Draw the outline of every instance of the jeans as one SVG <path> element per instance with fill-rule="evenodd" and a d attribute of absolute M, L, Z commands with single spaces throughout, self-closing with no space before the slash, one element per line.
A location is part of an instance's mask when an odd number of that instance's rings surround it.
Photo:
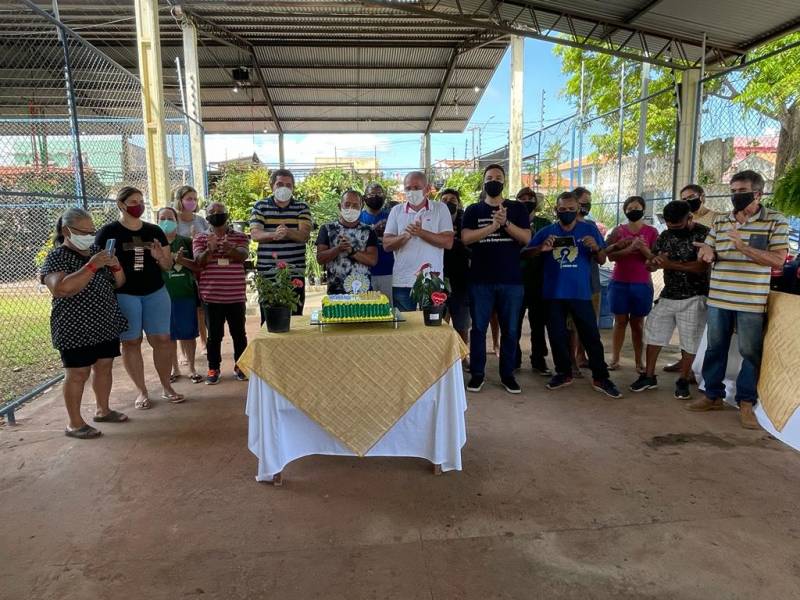
<path fill-rule="evenodd" d="M 521 284 L 478 284 L 470 285 L 470 312 L 472 320 L 472 327 L 470 331 L 470 370 L 473 375 L 481 377 L 485 375 L 486 353 L 486 334 L 493 311 L 497 311 L 501 332 L 500 361 L 499 369 L 501 378 L 512 377 L 515 367 L 520 322 L 519 315 L 523 305 L 524 289 Z"/>
<path fill-rule="evenodd" d="M 412 288 L 408 287 L 393 287 L 392 290 L 393 305 L 402 312 L 409 312 L 417 310 L 417 302 L 411 298 L 411 292 Z"/>
<path fill-rule="evenodd" d="M 560 375 L 572 377 L 572 362 L 570 358 L 570 339 L 566 325 L 567 315 L 571 316 L 577 331 L 579 339 L 587 353 L 589 365 L 592 372 L 592 376 L 595 381 L 604 381 L 610 377 L 604 357 L 604 350 L 598 328 L 596 315 L 591 300 L 561 299 L 547 300 L 548 312 L 547 328 L 556 371 Z"/>
<path fill-rule="evenodd" d="M 236 361 L 246 349 L 248 343 L 245 329 L 246 311 L 246 303 L 208 303 L 204 304 L 206 323 L 208 332 L 207 345 L 208 370 L 220 370 L 221 362 L 221 346 L 224 335 L 224 327 L 226 320 L 229 332 L 233 341 L 234 351 L 234 360 Z"/>
<path fill-rule="evenodd" d="M 547 317 L 547 306 L 541 294 L 541 288 L 534 288 L 526 285 L 523 305 L 520 311 L 518 332 L 521 339 L 523 320 L 527 311 L 531 334 L 531 352 L 530 359 L 532 367 L 541 368 L 546 367 L 545 357 L 548 355 L 548 351 L 545 336 L 545 332 Z M 521 347 L 518 341 L 515 366 L 521 366 Z"/>
<path fill-rule="evenodd" d="M 303 280 L 303 286 L 293 290 L 298 299 L 298 306 L 293 310 L 292 315 L 297 316 L 302 316 L 305 300 L 305 290 L 307 282 L 305 278 L 299 278 Z M 266 317 L 263 304 L 259 303 L 260 311 L 261 325 L 265 324 Z"/>
<path fill-rule="evenodd" d="M 757 386 L 762 354 L 765 314 L 728 310 L 715 307 L 708 307 L 707 315 L 708 331 L 707 336 L 708 344 L 703 363 L 702 374 L 705 384 L 705 395 L 712 400 L 725 398 L 726 392 L 724 382 L 727 366 L 729 349 L 734 328 L 737 332 L 739 351 L 742 357 L 742 365 L 736 381 L 736 402 L 745 401 L 755 403 L 758 397 Z"/>

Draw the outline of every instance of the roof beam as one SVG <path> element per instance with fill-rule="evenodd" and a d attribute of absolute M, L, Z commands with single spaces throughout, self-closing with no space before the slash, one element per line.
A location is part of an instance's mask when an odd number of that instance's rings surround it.
<path fill-rule="evenodd" d="M 453 74 L 456 63 L 460 55 L 459 52 L 459 47 L 452 49 L 450 58 L 446 67 L 446 71 L 444 76 L 435 102 L 433 107 L 424 133 L 429 134 L 434 122 L 436 119 L 444 97 Z"/>

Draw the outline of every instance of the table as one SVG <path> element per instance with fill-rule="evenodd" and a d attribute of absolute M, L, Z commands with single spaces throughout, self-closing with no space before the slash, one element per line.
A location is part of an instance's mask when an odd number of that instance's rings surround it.
<path fill-rule="evenodd" d="M 263 331 L 251 342 L 238 363 L 250 375 L 246 411 L 249 420 L 248 447 L 258 459 L 257 480 L 282 483 L 282 470 L 290 462 L 300 457 L 315 454 L 358 456 L 400 456 L 424 458 L 439 466 L 442 471 L 461 470 L 461 449 L 466 441 L 465 411 L 467 407 L 461 362 L 468 350 L 451 326 L 424 327 L 421 313 L 405 313 L 408 321 L 395 330 L 388 324 L 343 325 L 320 330 L 309 323 L 309 317 L 294 317 L 289 333 L 274 334 Z"/>

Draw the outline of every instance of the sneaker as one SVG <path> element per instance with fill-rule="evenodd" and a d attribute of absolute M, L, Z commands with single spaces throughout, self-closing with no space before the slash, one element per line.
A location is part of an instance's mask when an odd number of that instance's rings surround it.
<path fill-rule="evenodd" d="M 710 399 L 704 395 L 703 397 L 686 404 L 684 409 L 695 412 L 700 412 L 720 410 L 724 410 L 724 404 L 722 398 Z"/>
<path fill-rule="evenodd" d="M 234 370 L 234 376 L 236 380 L 241 381 L 247 381 L 248 379 L 244 372 L 242 371 L 237 367 L 235 367 Z"/>
<path fill-rule="evenodd" d="M 208 385 L 215 385 L 219 383 L 220 375 L 220 370 L 209 370 L 206 379 L 205 383 Z"/>
<path fill-rule="evenodd" d="M 555 374 L 549 381 L 546 385 L 546 388 L 552 390 L 558 389 L 573 384 L 573 378 L 567 375 Z"/>
<path fill-rule="evenodd" d="M 750 402 L 742 401 L 740 404 L 740 422 L 742 427 L 746 429 L 757 430 L 761 428 L 754 413 L 754 405 Z"/>
<path fill-rule="evenodd" d="M 638 379 L 630 386 L 631 391 L 636 392 L 641 392 L 658 388 L 657 377 L 655 376 L 650 377 L 646 375 L 640 375 Z"/>
<path fill-rule="evenodd" d="M 605 394 L 610 397 L 615 399 L 622 398 L 622 395 L 619 391 L 615 384 L 609 379 L 606 379 L 601 381 L 593 380 L 593 388 L 597 391 Z"/>
<path fill-rule="evenodd" d="M 471 392 L 480 392 L 484 384 L 485 379 L 484 376 L 472 375 L 467 385 L 467 390 Z"/>
<path fill-rule="evenodd" d="M 501 381 L 502 384 L 508 393 L 515 394 L 520 394 L 522 390 L 516 380 L 513 376 L 507 376 L 509 377 L 502 378 Z"/>
<path fill-rule="evenodd" d="M 674 398 L 681 400 L 687 400 L 691 398 L 691 394 L 690 390 L 689 383 L 686 379 L 680 378 L 676 381 L 675 388 Z"/>
<path fill-rule="evenodd" d="M 538 374 L 544 377 L 552 377 L 553 373 L 549 368 L 545 362 L 540 363 L 542 364 L 533 364 L 532 367 L 533 372 Z"/>

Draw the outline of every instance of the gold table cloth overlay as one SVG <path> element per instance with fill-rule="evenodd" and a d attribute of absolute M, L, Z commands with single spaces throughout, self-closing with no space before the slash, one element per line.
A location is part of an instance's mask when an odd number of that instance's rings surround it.
<path fill-rule="evenodd" d="M 251 342 L 237 363 L 245 372 L 254 373 L 358 456 L 364 456 L 419 398 L 459 360 L 469 355 L 467 348 L 454 329 L 446 324 L 436 327 L 424 326 L 422 312 L 404 313 L 406 320 L 395 331 L 391 324 L 347 325 L 326 326 L 322 332 L 316 325 L 310 325 L 308 316 L 293 317 L 290 332 L 277 334 L 267 332 L 265 328 Z"/>
<path fill-rule="evenodd" d="M 769 298 L 767 328 L 764 343 L 761 367 L 758 385 L 759 400 L 764 411 L 777 431 L 781 432 L 800 404 L 800 296 L 777 292 L 772 292 Z"/>

